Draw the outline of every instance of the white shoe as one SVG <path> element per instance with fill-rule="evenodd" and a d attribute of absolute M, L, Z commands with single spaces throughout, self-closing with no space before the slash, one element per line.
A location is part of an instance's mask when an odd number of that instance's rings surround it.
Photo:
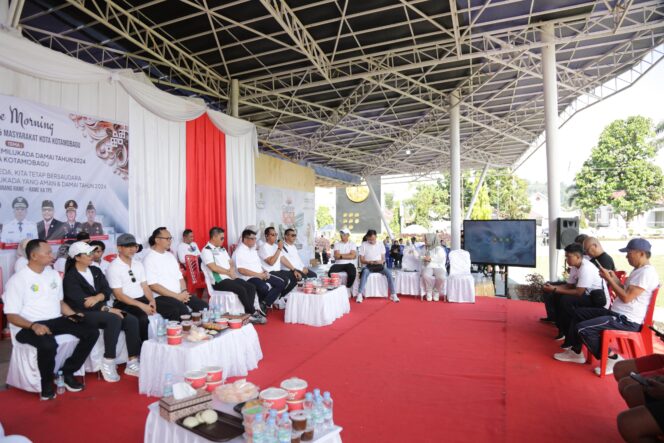
<path fill-rule="evenodd" d="M 426 301 L 431 302 L 432 300 L 432 296 L 431 294 L 427 294 L 426 297 Z"/>
<path fill-rule="evenodd" d="M 117 382 L 121 379 L 117 372 L 117 367 L 114 359 L 107 359 L 105 358 L 102 360 L 101 371 L 102 376 L 106 382 Z"/>
<path fill-rule="evenodd" d="M 440 298 L 438 294 L 437 294 L 433 296 L 433 300 L 434 302 L 438 302 Z"/>
<path fill-rule="evenodd" d="M 398 303 L 400 301 L 397 295 L 396 294 L 392 294 L 390 298 L 394 303 Z"/>
<path fill-rule="evenodd" d="M 617 355 L 616 353 L 617 357 L 616 359 L 609 358 L 608 357 L 605 371 L 605 375 L 612 375 L 613 373 L 613 369 L 616 363 L 625 359 L 618 354 Z M 594 368 L 594 371 L 597 376 L 601 376 L 601 371 L 599 366 Z"/>
<path fill-rule="evenodd" d="M 139 361 L 136 357 L 135 359 L 129 360 L 126 365 L 126 367 L 124 373 L 131 376 L 139 377 L 140 373 L 140 365 Z"/>
<path fill-rule="evenodd" d="M 363 299 L 363 298 L 362 294 L 358 294 L 356 297 L 356 302 L 358 303 L 362 303 Z"/>
<path fill-rule="evenodd" d="M 571 362 L 575 363 L 584 364 L 586 360 L 582 352 L 578 354 L 571 349 L 566 349 L 565 351 L 558 353 L 554 354 L 554 359 L 565 362 Z"/>

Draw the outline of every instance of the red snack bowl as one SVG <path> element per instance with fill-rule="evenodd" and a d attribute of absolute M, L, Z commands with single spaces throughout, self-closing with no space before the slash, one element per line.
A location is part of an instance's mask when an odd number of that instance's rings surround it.
<path fill-rule="evenodd" d="M 242 324 L 242 320 L 240 319 L 230 319 L 228 322 L 229 327 L 232 329 L 237 329 L 241 328 Z"/>
<path fill-rule="evenodd" d="M 209 366 L 203 369 L 206 373 L 207 377 L 207 382 L 214 382 L 221 381 L 222 379 L 222 368 L 218 366 Z"/>
<path fill-rule="evenodd" d="M 190 371 L 185 373 L 184 377 L 186 383 L 190 384 L 192 388 L 197 389 L 201 388 L 201 387 L 205 386 L 206 382 L 206 378 L 207 374 L 201 371 Z"/>
<path fill-rule="evenodd" d="M 221 317 L 217 319 L 216 318 L 215 323 L 220 325 L 224 325 L 224 326 L 228 324 L 228 318 L 222 317 Z"/>
<path fill-rule="evenodd" d="M 221 386 L 223 382 L 220 379 L 219 381 L 215 381 L 209 382 L 206 383 L 206 391 L 211 392 L 213 392 L 217 387 Z"/>
<path fill-rule="evenodd" d="M 307 381 L 295 377 L 288 379 L 284 380 L 280 385 L 281 388 L 287 391 L 289 401 L 303 400 L 305 396 L 306 390 L 308 386 Z"/>
<path fill-rule="evenodd" d="M 303 405 L 304 399 L 302 400 L 292 400 L 294 401 L 288 400 L 286 401 L 288 410 L 289 412 L 292 411 L 301 410 L 303 409 Z"/>
<path fill-rule="evenodd" d="M 283 389 L 279 388 L 270 387 L 260 392 L 259 397 L 263 404 L 263 406 L 269 409 L 274 409 L 281 410 L 287 407 L 286 402 L 288 395 L 287 391 Z"/>
<path fill-rule="evenodd" d="M 181 335 L 182 331 L 182 326 L 178 324 L 169 325 L 167 327 L 167 336 L 176 336 Z"/>
<path fill-rule="evenodd" d="M 170 345 L 180 345 L 182 342 L 182 336 L 181 334 L 179 335 L 168 335 L 167 338 L 167 343 Z"/>

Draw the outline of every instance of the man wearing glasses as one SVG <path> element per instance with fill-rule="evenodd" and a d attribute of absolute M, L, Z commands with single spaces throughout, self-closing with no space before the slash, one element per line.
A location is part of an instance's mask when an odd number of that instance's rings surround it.
<path fill-rule="evenodd" d="M 145 271 L 142 263 L 133 258 L 139 249 L 139 245 L 132 234 L 125 233 L 120 235 L 116 240 L 118 256 L 109 266 L 106 272 L 107 279 L 115 300 L 114 307 L 134 315 L 139 320 L 139 331 L 142 342 L 148 339 L 149 316 L 158 312 L 158 306 L 152 292 L 146 282 Z"/>
<path fill-rule="evenodd" d="M 239 276 L 251 284 L 255 287 L 259 297 L 261 311 L 266 312 L 268 307 L 271 307 L 273 302 L 277 299 L 284 289 L 285 284 L 284 281 L 268 273 L 263 267 L 256 248 L 256 232 L 246 228 L 242 233 L 242 241 L 233 253 L 233 257 Z"/>
<path fill-rule="evenodd" d="M 281 240 L 277 241 L 277 233 L 274 227 L 267 227 L 264 232 L 266 241 L 259 249 L 259 255 L 262 261 L 262 267 L 272 275 L 284 281 L 285 286 L 279 297 L 283 297 L 291 291 L 297 284 L 297 280 L 292 276 L 290 272 L 282 270 L 281 265 L 281 258 L 283 251 L 283 243 Z"/>
<path fill-rule="evenodd" d="M 208 243 L 201 252 L 201 258 L 204 265 L 203 268 L 206 280 L 210 282 L 213 289 L 220 291 L 226 291 L 234 293 L 237 295 L 244 308 L 245 312 L 252 315 L 250 322 L 258 324 L 265 324 L 267 320 L 264 313 L 255 309 L 254 304 L 256 296 L 256 288 L 251 283 L 239 278 L 227 252 L 222 246 L 225 238 L 225 231 L 219 227 L 212 227 L 209 232 L 210 239 Z"/>
<path fill-rule="evenodd" d="M 295 243 L 297 235 L 294 229 L 289 228 L 285 231 L 286 245 L 284 245 L 284 252 L 281 257 L 281 264 L 291 271 L 296 280 L 300 280 L 303 278 L 316 278 L 317 274 L 305 267 L 296 247 Z"/>
<path fill-rule="evenodd" d="M 157 294 L 156 299 L 158 311 L 162 316 L 170 320 L 179 320 L 181 315 L 189 314 L 189 307 L 194 312 L 199 312 L 208 307 L 207 303 L 197 297 L 190 295 L 186 289 L 186 283 L 183 277 L 177 260 L 174 254 L 170 252 L 172 236 L 165 226 L 155 229 L 150 239 L 150 244 L 152 248 L 143 261 L 145 267 L 147 283 L 151 290 Z M 162 305 L 168 305 L 168 310 L 162 309 Z"/>

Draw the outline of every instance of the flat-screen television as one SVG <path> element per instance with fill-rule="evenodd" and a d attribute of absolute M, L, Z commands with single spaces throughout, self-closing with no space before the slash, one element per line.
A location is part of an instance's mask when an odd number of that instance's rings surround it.
<path fill-rule="evenodd" d="M 464 220 L 464 243 L 463 248 L 470 253 L 471 262 L 477 264 L 487 264 L 523 267 L 536 267 L 536 220 Z"/>

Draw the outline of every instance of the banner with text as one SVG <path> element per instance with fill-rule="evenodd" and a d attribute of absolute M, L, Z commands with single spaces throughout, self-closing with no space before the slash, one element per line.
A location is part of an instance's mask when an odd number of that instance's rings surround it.
<path fill-rule="evenodd" d="M 0 95 L 0 220 L 1 226 L 0 242 L 6 247 L 27 238 L 41 238 L 57 242 L 75 238 L 82 231 L 89 233 L 91 237 L 106 238 L 116 232 L 126 232 L 128 228 L 128 128 L 126 124 L 101 120 L 97 118 L 79 115 L 14 97 Z"/>

